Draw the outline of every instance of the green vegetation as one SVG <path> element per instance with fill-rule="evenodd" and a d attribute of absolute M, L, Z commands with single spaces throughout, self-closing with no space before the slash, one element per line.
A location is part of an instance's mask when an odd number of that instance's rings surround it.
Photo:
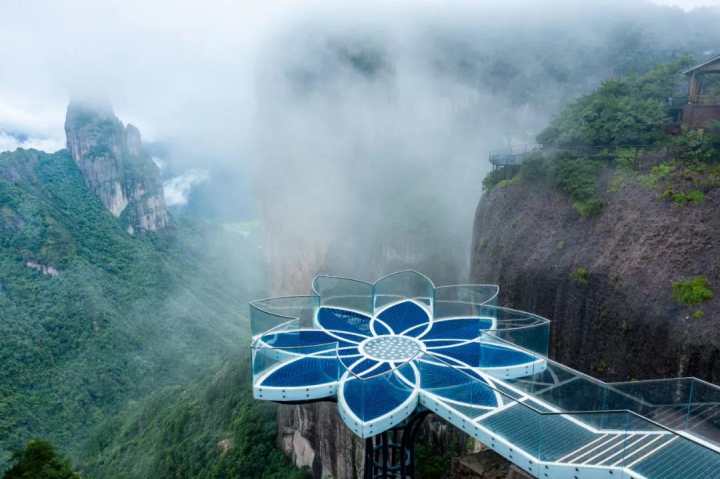
<path fill-rule="evenodd" d="M 720 137 L 716 134 L 711 133 L 704 130 L 685 130 L 679 135 L 673 138 L 671 145 L 671 151 L 676 159 L 688 164 L 697 163 L 711 163 L 709 162 L 720 160 Z"/>
<path fill-rule="evenodd" d="M 424 479 L 441 479 L 447 477 L 450 469 L 452 457 L 457 457 L 468 452 L 465 444 L 461 436 L 455 435 L 451 435 L 451 441 L 441 444 L 433 444 L 425 442 L 419 442 L 416 447 L 416 467 L 418 476 Z"/>
<path fill-rule="evenodd" d="M 644 186 L 650 188 L 655 188 L 661 180 L 666 179 L 675 171 L 676 167 L 674 163 L 662 163 L 652 167 L 649 173 L 645 175 L 641 175 L 639 178 L 640 183 Z"/>
<path fill-rule="evenodd" d="M 487 175 L 483 182 L 483 186 L 486 191 L 522 182 L 545 182 L 568 195 L 572 201 L 575 208 L 581 216 L 586 217 L 595 215 L 602 211 L 604 204 L 600 196 L 598 185 L 598 176 L 603 167 L 603 162 L 592 158 L 576 156 L 570 153 L 565 152 L 549 157 L 539 154 L 529 156 L 522 165 L 510 170 L 501 169 Z"/>
<path fill-rule="evenodd" d="M 47 437 L 77 462 L 89 433 L 126 404 L 168 386 L 190 382 L 216 367 L 246 339 L 247 325 L 241 315 L 249 297 L 258 295 L 263 283 L 253 237 L 210 223 L 182 221 L 163 234 L 132 238 L 87 188 L 76 165 L 65 150 L 51 155 L 28 149 L 0 154 L 0 334 L 3 338 L 0 360 L 0 474 L 7 466 L 11 451 L 20 448 L 32 437 Z M 51 267 L 58 272 L 54 276 L 47 273 Z M 211 252 L 205 246 L 212 241 Z"/>
<path fill-rule="evenodd" d="M 538 141 L 548 148 L 558 151 L 544 162 L 555 179 L 554 183 L 562 191 L 569 195 L 576 210 L 584 217 L 596 215 L 602 211 L 604 204 L 599 186 L 599 176 L 604 166 L 614 163 L 617 171 L 609 183 L 610 191 L 617 191 L 630 173 L 638 169 L 639 147 L 652 147 L 665 141 L 664 128 L 671 119 L 666 99 L 671 96 L 682 69 L 689 64 L 689 59 L 682 59 L 670 64 L 658 66 L 642 76 L 633 75 L 606 81 L 594 92 L 581 98 L 566 108 L 538 137 Z M 654 186 L 660 178 L 670 174 L 672 166 L 659 165 L 644 179 L 645 184 Z"/>
<path fill-rule="evenodd" d="M 604 148 L 643 145 L 653 145 L 663 140 L 665 136 L 663 129 L 670 121 L 670 112 L 667 105 L 667 99 L 672 96 L 676 86 L 681 78 L 681 71 L 692 63 L 687 57 L 668 64 L 658 66 L 643 75 L 630 75 L 623 78 L 607 80 L 594 92 L 579 99 L 566 108 L 538 137 L 538 141 L 544 145 L 567 146 L 594 146 Z"/>
<path fill-rule="evenodd" d="M 589 282 L 589 272 L 587 268 L 583 267 L 578 267 L 569 275 L 573 280 L 582 285 L 587 285 Z"/>
<path fill-rule="evenodd" d="M 519 167 L 510 166 L 491 171 L 483 179 L 483 191 L 489 191 L 498 186 L 503 187 L 507 186 L 509 182 L 514 180 L 519 170 Z"/>
<path fill-rule="evenodd" d="M 4 474 L 3 479 L 80 479 L 80 476 L 73 471 L 69 461 L 58 456 L 54 448 L 49 442 L 41 440 L 31 440 L 24 449 L 14 453 L 12 458 L 13 466 Z"/>
<path fill-rule="evenodd" d="M 598 185 L 598 175 L 602 167 L 602 163 L 598 161 L 566 155 L 562 155 L 556 161 L 555 179 L 557 187 L 572 199 L 574 208 L 584 217 L 592 216 L 601 212 L 604 205 L 602 200 L 599 196 Z"/>
<path fill-rule="evenodd" d="M 676 192 L 669 188 L 663 193 L 662 197 L 668 199 L 681 206 L 688 204 L 698 204 L 704 202 L 704 192 L 697 190 L 691 190 L 687 192 Z"/>
<path fill-rule="evenodd" d="M 673 297 L 678 303 L 691 306 L 696 305 L 714 298 L 714 294 L 706 277 L 702 276 L 698 276 L 684 281 L 674 282 L 672 286 Z"/>
<path fill-rule="evenodd" d="M 151 478 L 190 477 L 200 479 L 248 478 L 267 479 L 302 479 L 310 476 L 290 466 L 287 460 L 274 445 L 276 430 L 275 413 L 276 407 L 270 403 L 253 400 L 250 384 L 249 352 L 245 351 L 240 355 L 231 359 L 219 371 L 188 386 L 169 387 L 153 394 L 140 404 L 131 405 L 121 414 L 97 431 L 89 443 L 83 471 L 88 477 Z"/>
<path fill-rule="evenodd" d="M 665 131 L 671 120 L 671 111 L 668 101 L 679 82 L 684 82 L 680 73 L 690 62 L 686 57 L 672 63 L 658 66 L 643 75 L 632 75 L 606 81 L 593 93 L 583 96 L 563 110 L 537 138 L 544 148 L 525 157 L 522 164 L 494 171 L 485 178 L 483 185 L 485 191 L 519 182 L 542 182 L 566 194 L 581 217 L 590 217 L 601 213 L 604 207 L 605 188 L 612 194 L 629 182 L 636 182 L 652 190 L 662 186 L 664 193 L 660 196 L 681 206 L 702 204 L 708 189 L 720 187 L 720 135 L 710 130 L 688 130 L 671 137 Z M 652 167 L 643 164 L 648 153 L 654 155 Z M 602 180 L 604 171 L 608 172 L 606 181 Z"/>
<path fill-rule="evenodd" d="M 695 310 L 692 314 L 692 318 L 698 320 L 704 318 L 705 314 L 703 310 L 697 309 L 699 310 Z"/>
<path fill-rule="evenodd" d="M 538 141 L 544 145 L 567 146 L 594 146 L 603 148 L 644 145 L 653 145 L 663 140 L 665 136 L 663 129 L 670 119 L 667 99 L 672 96 L 676 85 L 681 77 L 681 71 L 692 63 L 688 57 L 672 63 L 658 66 L 642 76 L 632 75 L 623 78 L 607 80 L 593 93 L 582 97 L 563 110 L 538 137 Z"/>

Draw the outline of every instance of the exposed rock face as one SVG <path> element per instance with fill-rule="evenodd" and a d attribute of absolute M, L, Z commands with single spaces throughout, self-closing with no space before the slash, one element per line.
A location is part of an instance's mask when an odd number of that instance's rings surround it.
<path fill-rule="evenodd" d="M 168 226 L 168 216 L 157 166 L 143 150 L 140 132 L 132 125 L 123 126 L 108 106 L 97 106 L 72 102 L 68 108 L 65 125 L 68 149 L 84 176 L 87 185 L 99 198 L 105 207 L 115 216 L 120 218 L 126 223 L 129 232 L 140 231 L 156 231 Z"/>
<path fill-rule="evenodd" d="M 55 267 L 36 262 L 37 261 L 26 261 L 26 267 L 33 269 L 40 272 L 45 275 L 53 277 L 59 276 L 60 273 Z"/>
<path fill-rule="evenodd" d="M 320 402 L 301 406 L 280 406 L 278 414 L 279 445 L 298 467 L 309 467 L 315 478 L 358 479 L 363 477 L 364 467 L 364 442 L 351 432 L 342 421 L 337 412 L 337 405 L 332 402 Z M 423 424 L 419 440 L 429 448 L 434 455 L 441 456 L 456 450 L 468 451 L 482 449 L 473 439 L 438 417 L 431 414 Z M 498 456 L 485 466 L 490 468 L 503 459 Z M 489 459 L 482 455 L 475 463 L 484 464 Z M 458 477 L 483 477 L 479 476 L 458 475 Z M 507 478 L 514 479 L 515 475 Z"/>
<path fill-rule="evenodd" d="M 337 413 L 337 404 L 329 402 L 322 402 L 301 406 L 280 406 L 278 414 L 279 438 L 280 446 L 298 467 L 309 467 L 315 478 L 355 478 L 362 477 L 364 443 L 349 430 L 340 419 Z"/>
<path fill-rule="evenodd" d="M 475 218 L 471 279 L 501 284 L 502 303 L 546 316 L 553 321 L 551 332 L 551 355 L 560 361 L 608 380 L 621 380 L 692 375 L 720 383 L 720 330 L 717 326 L 720 304 L 717 289 L 720 284 L 720 189 L 709 190 L 702 204 L 681 207 L 659 198 L 657 193 L 631 182 L 606 197 L 607 206 L 600 217 L 581 219 L 566 197 L 543 186 L 520 183 L 493 190 L 481 200 Z M 705 276 L 716 290 L 715 299 L 694 307 L 679 305 L 672 297 L 672 282 L 699 275 Z M 705 312 L 703 318 L 690 317 L 697 310 Z"/>
<path fill-rule="evenodd" d="M 476 453 L 454 458 L 451 464 L 451 468 L 447 479 L 531 479 L 532 477 L 520 469 L 515 467 L 504 458 L 498 454 L 491 450 L 484 450 Z"/>

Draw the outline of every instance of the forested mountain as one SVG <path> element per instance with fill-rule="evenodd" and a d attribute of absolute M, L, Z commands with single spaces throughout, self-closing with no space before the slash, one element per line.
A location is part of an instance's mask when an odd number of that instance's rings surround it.
<path fill-rule="evenodd" d="M 11 449 L 20 447 L 31 437 L 47 437 L 76 459 L 92 429 L 123 407 L 127 400 L 139 399 L 151 393 L 163 394 L 163 386 L 187 383 L 219 365 L 229 354 L 240 354 L 246 344 L 245 301 L 264 287 L 257 256 L 257 239 L 250 224 L 225 224 L 186 219 L 172 223 L 161 232 L 129 235 L 126 223 L 116 217 L 87 186 L 87 179 L 66 149 L 53 154 L 21 149 L 0 154 L 0 334 L 3 338 L 0 357 L 0 470 L 7 462 Z M 97 171 L 103 162 L 96 159 L 93 163 Z"/>
<path fill-rule="evenodd" d="M 309 473 L 289 467 L 287 459 L 276 445 L 276 406 L 253 399 L 250 383 L 249 352 L 242 348 L 239 354 L 234 355 L 220 368 L 186 386 L 174 386 L 154 391 L 144 401 L 132 404 L 97 430 L 87 445 L 81 462 L 83 471 L 89 478 L 159 478 L 182 477 L 205 479 L 241 478 L 276 479 L 308 479 Z"/>

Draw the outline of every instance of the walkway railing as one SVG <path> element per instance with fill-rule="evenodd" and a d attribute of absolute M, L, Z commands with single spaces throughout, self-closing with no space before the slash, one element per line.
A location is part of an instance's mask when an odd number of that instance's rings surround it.
<path fill-rule="evenodd" d="M 549 321 L 537 315 L 495 305 L 499 289 L 492 285 L 458 285 L 437 288 L 427 277 L 413 272 L 400 272 L 371 283 L 327 276 L 315 278 L 311 295 L 269 299 L 251 302 L 253 386 L 257 398 L 283 402 L 311 401 L 336 396 L 343 421 L 359 436 L 368 438 L 400 424 L 420 406 L 433 411 L 538 478 L 720 479 L 720 387 L 695 378 L 607 383 L 548 358 Z"/>
<path fill-rule="evenodd" d="M 454 394 L 449 395 L 444 390 L 442 396 L 452 396 L 455 401 L 448 401 L 428 395 L 423 403 L 434 412 L 481 441 L 536 477 L 620 477 L 673 479 L 684 478 L 717 478 L 720 473 L 720 452 L 711 444 L 688 436 L 645 417 L 632 410 L 567 410 L 559 407 L 545 397 L 529 394 L 520 385 L 532 382 L 532 378 L 524 378 L 511 384 L 501 382 L 489 383 L 454 367 L 451 374 L 464 375 L 464 381 L 453 381 Z M 504 405 L 487 412 L 470 406 L 481 393 L 489 390 L 502 397 Z M 618 476 L 607 476 L 614 472 Z"/>

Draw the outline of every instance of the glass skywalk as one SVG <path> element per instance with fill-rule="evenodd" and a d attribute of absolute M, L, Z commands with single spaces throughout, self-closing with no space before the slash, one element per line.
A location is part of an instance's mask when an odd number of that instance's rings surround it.
<path fill-rule="evenodd" d="M 268 299 L 251 303 L 254 396 L 259 399 L 290 403 L 336 398 L 341 419 L 361 438 L 372 437 L 403 423 L 418 409 L 429 409 L 487 445 L 536 477 L 561 478 L 720 478 L 720 388 L 693 378 L 612 384 L 607 384 L 548 359 L 549 321 L 533 314 L 496 306 L 498 287 L 491 285 L 460 285 L 437 287 L 426 277 L 412 270 L 386 276 L 373 284 L 344 278 L 316 276 L 311 295 Z"/>

